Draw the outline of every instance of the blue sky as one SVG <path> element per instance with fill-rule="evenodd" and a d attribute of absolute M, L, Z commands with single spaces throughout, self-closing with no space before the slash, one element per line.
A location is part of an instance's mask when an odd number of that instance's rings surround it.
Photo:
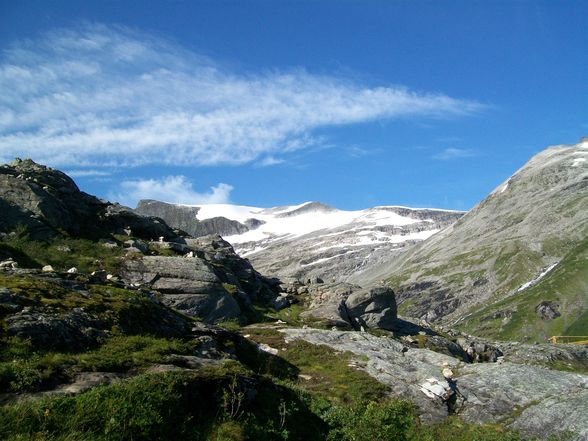
<path fill-rule="evenodd" d="M 576 143 L 588 130 L 588 1 L 194 1 L 0 1 L 0 160 L 5 162 L 16 156 L 28 157 L 69 172 L 84 191 L 132 205 L 141 197 L 184 203 L 228 202 L 258 206 L 274 206 L 316 200 L 348 210 L 383 205 L 469 209 L 536 153 L 550 145 Z"/>

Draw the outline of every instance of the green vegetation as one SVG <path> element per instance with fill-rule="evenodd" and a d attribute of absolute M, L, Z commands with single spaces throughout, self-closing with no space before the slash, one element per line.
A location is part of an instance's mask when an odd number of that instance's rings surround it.
<path fill-rule="evenodd" d="M 6 236 L 0 243 L 0 260 L 12 258 L 24 267 L 37 268 L 47 265 L 53 266 L 56 271 L 66 271 L 72 267 L 76 267 L 80 272 L 89 273 L 98 270 L 105 270 L 111 273 L 116 273 L 123 258 L 129 259 L 133 256 L 127 256 L 127 250 L 123 246 L 123 242 L 137 238 L 117 234 L 107 235 L 103 238 L 94 240 L 70 237 L 66 234 L 45 240 L 32 240 L 25 229 L 19 228 L 11 235 Z M 146 243 L 148 254 L 166 256 L 174 256 L 178 253 L 171 249 L 160 247 L 158 243 Z"/>
<path fill-rule="evenodd" d="M 324 423 L 316 416 L 312 414 L 298 395 L 287 389 L 278 387 L 263 379 L 247 377 L 221 369 L 215 370 L 205 369 L 196 373 L 173 373 L 142 375 L 121 383 L 98 387 L 75 397 L 49 398 L 0 407 L 0 439 L 70 440 L 146 440 L 169 439 L 187 440 L 224 439 L 256 439 L 263 440 L 286 439 L 323 439 Z"/>
<path fill-rule="evenodd" d="M 588 305 L 585 294 L 588 290 L 588 282 L 585 276 L 588 270 L 588 237 L 566 254 L 556 267 L 535 285 L 530 287 L 519 293 L 473 312 L 462 328 L 468 332 L 481 334 L 495 338 L 544 342 L 552 335 L 588 335 Z M 558 305 L 559 316 L 550 320 L 541 320 L 535 309 L 542 301 L 551 301 Z M 507 318 L 502 312 L 508 311 Z M 527 280 L 537 275 L 533 274 Z"/>
<path fill-rule="evenodd" d="M 279 350 L 279 357 L 269 357 L 261 353 L 260 358 L 256 363 L 252 363 L 259 373 L 272 375 L 282 379 L 293 381 L 296 386 L 315 396 L 325 398 L 333 403 L 344 403 L 349 404 L 382 399 L 386 394 L 387 390 L 385 386 L 363 371 L 349 366 L 350 362 L 362 363 L 364 360 L 354 360 L 353 354 L 338 352 L 324 345 L 314 345 L 301 340 L 286 343 L 282 334 L 273 329 L 251 326 L 242 330 L 253 340 Z"/>
<path fill-rule="evenodd" d="M 11 257 L 24 266 L 36 268 L 51 264 L 58 271 L 65 271 L 72 267 L 76 267 L 81 272 L 89 273 L 96 270 L 103 269 L 114 273 L 119 266 L 121 257 L 125 256 L 125 251 L 122 246 L 108 247 L 101 243 L 85 239 L 64 238 L 58 237 L 45 241 L 31 240 L 26 233 L 20 232 L 0 242 L 0 253 L 5 257 Z"/>
<path fill-rule="evenodd" d="M 124 289 L 108 285 L 87 285 L 87 292 L 67 289 L 55 281 L 32 277 L 14 276 L 0 274 L 0 286 L 8 288 L 17 296 L 18 302 L 23 307 L 32 306 L 50 307 L 54 311 L 67 311 L 77 308 L 83 308 L 83 310 L 110 327 L 116 327 L 112 330 L 123 330 L 127 334 L 156 334 L 158 328 L 176 325 L 178 320 L 191 320 L 161 305 L 155 303 L 142 292 Z M 0 309 L 0 320 L 10 311 Z M 3 338 L 3 328 L 0 326 L 0 338 Z M 80 276 L 80 282 L 85 281 L 84 276 Z"/>
<path fill-rule="evenodd" d="M 166 356 L 171 354 L 188 355 L 193 355 L 197 348 L 197 343 L 193 341 L 184 341 L 177 339 L 168 339 L 145 336 L 116 336 L 105 340 L 99 348 L 93 350 L 77 353 L 46 351 L 35 351 L 30 344 L 15 337 L 4 339 L 0 353 L 0 391 L 25 392 L 32 392 L 45 389 L 60 383 L 71 381 L 78 372 L 126 372 L 132 369 L 140 371 L 154 364 L 164 361 Z"/>

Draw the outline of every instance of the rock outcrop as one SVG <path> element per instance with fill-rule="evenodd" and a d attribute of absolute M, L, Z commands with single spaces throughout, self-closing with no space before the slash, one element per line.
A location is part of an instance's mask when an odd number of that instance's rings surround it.
<path fill-rule="evenodd" d="M 133 236 L 147 239 L 156 239 L 163 236 L 166 240 L 181 240 L 178 232 L 169 227 L 160 219 L 141 216 L 126 207 L 106 202 L 80 191 L 72 179 L 62 172 L 36 163 L 31 160 L 16 159 L 13 163 L 0 166 L 0 233 L 9 233 L 19 228 L 24 228 L 31 238 L 43 239 L 60 235 L 64 232 L 79 237 L 85 237 L 97 239 L 107 234 L 115 233 L 126 234 L 131 231 Z"/>
<path fill-rule="evenodd" d="M 162 304 L 155 293 L 144 290 L 125 290 L 110 282 L 97 285 L 95 280 L 90 286 L 88 275 L 64 273 L 53 273 L 49 274 L 36 270 L 4 269 L 0 276 L 0 317 L 4 322 L 7 335 L 30 341 L 34 348 L 50 349 L 80 350 L 95 346 L 99 340 L 112 334 L 113 329 L 126 334 L 135 334 L 144 333 L 166 337 L 181 337 L 191 329 L 191 321 Z M 111 304 L 117 306 L 108 308 Z"/>
<path fill-rule="evenodd" d="M 167 224 L 184 231 L 194 237 L 199 237 L 216 234 L 226 236 L 243 233 L 260 225 L 252 219 L 249 225 L 222 217 L 215 217 L 210 219 L 198 220 L 197 215 L 200 208 L 189 206 L 173 204 L 152 200 L 140 200 L 134 210 L 137 213 L 144 216 L 151 216 L 163 219 Z"/>
<path fill-rule="evenodd" d="M 333 326 L 343 329 L 382 329 L 393 330 L 398 328 L 396 302 L 394 293 L 390 288 L 380 287 L 364 289 L 356 285 L 345 283 L 324 283 L 320 278 L 310 278 L 304 283 L 296 279 L 287 284 L 283 284 L 279 287 L 287 293 L 296 294 L 304 300 L 307 309 L 301 315 L 323 323 L 327 326 Z"/>
<path fill-rule="evenodd" d="M 187 238 L 183 256 L 148 256 L 138 259 L 127 259 L 121 264 L 120 274 L 123 280 L 132 285 L 148 287 L 163 294 L 162 301 L 167 305 L 202 319 L 207 323 L 236 319 L 244 321 L 244 313 L 250 311 L 252 302 L 257 300 L 269 302 L 278 294 L 275 283 L 257 273 L 249 263 L 236 254 L 230 244 L 218 236 L 208 236 L 197 239 Z"/>
<path fill-rule="evenodd" d="M 584 416 L 588 411 L 588 376 L 576 373 L 556 371 L 530 364 L 524 353 L 540 350 L 552 351 L 549 345 L 518 345 L 504 348 L 506 362 L 465 364 L 459 359 L 426 349 L 405 346 L 391 338 L 374 336 L 366 333 L 304 329 L 282 329 L 287 341 L 301 339 L 313 344 L 326 345 L 338 351 L 349 351 L 365 362 L 357 364 L 372 376 L 390 387 L 390 394 L 397 397 L 408 399 L 417 406 L 422 421 L 438 421 L 452 414 L 457 414 L 468 422 L 483 423 L 495 423 L 500 421 L 529 435 L 544 439 L 551 435 L 567 433 L 572 440 L 583 441 L 588 435 L 588 421 Z M 443 375 L 446 370 L 452 370 L 449 380 Z M 566 348 L 561 348 L 561 352 L 568 352 Z"/>

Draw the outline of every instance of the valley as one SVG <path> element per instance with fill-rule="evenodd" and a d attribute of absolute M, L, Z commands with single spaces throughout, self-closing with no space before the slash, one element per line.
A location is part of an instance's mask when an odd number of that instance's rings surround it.
<path fill-rule="evenodd" d="M 588 346 L 547 342 L 551 335 L 587 335 L 588 171 L 582 158 L 588 154 L 588 142 L 552 147 L 539 154 L 469 212 L 385 206 L 347 212 L 316 202 L 269 208 L 217 204 L 189 206 L 143 199 L 135 210 L 82 193 L 67 174 L 23 159 L 0 167 L 0 342 L 0 435 L 6 439 L 241 439 L 362 439 L 376 432 L 381 439 L 418 440 L 478 440 L 585 439 L 588 435 Z"/>

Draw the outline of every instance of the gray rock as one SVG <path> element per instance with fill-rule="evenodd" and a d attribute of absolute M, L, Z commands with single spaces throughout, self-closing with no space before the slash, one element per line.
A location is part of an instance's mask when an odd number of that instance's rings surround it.
<path fill-rule="evenodd" d="M 5 318 L 8 335 L 15 336 L 23 340 L 30 340 L 33 347 L 82 349 L 94 345 L 98 339 L 107 335 L 107 324 L 93 317 L 87 313 L 79 311 L 73 311 L 60 314 L 38 312 L 23 312 Z"/>
<path fill-rule="evenodd" d="M 539 366 L 508 362 L 498 363 L 464 364 L 458 359 L 426 349 L 408 348 L 390 338 L 373 336 L 367 333 L 288 328 L 279 330 L 286 335 L 286 341 L 302 339 L 311 343 L 326 345 L 338 351 L 350 351 L 358 357 L 358 366 L 379 381 L 389 386 L 391 395 L 410 400 L 416 405 L 421 419 L 425 421 L 439 421 L 454 411 L 470 423 L 490 423 L 502 421 L 526 434 L 542 439 L 566 430 L 571 433 L 571 439 L 578 441 L 585 440 L 588 433 L 588 421 L 585 417 L 588 407 L 588 375 L 550 370 Z M 454 388 L 457 400 L 456 404 L 436 398 L 429 398 L 420 388 L 432 378 L 442 385 L 445 381 L 442 371 L 448 368 L 454 372 Z M 507 357 L 518 351 L 519 356 L 534 347 L 541 350 L 543 345 L 515 345 L 504 349 Z"/>
<path fill-rule="evenodd" d="M 287 297 L 282 296 L 278 296 L 272 301 L 271 305 L 274 309 L 279 310 L 283 309 L 291 305 Z"/>
<path fill-rule="evenodd" d="M 131 239 L 124 242 L 124 247 L 128 249 L 135 249 L 139 252 L 144 254 L 148 251 L 148 247 L 146 243 L 142 241 L 134 240 Z"/>
<path fill-rule="evenodd" d="M 364 289 L 352 293 L 345 301 L 346 309 L 352 325 L 370 328 L 393 329 L 394 323 L 397 317 L 397 307 L 394 293 L 390 288 L 384 287 L 376 287 L 378 288 Z"/>
<path fill-rule="evenodd" d="M 202 220 L 196 219 L 200 207 L 191 207 L 166 203 L 152 200 L 140 200 L 134 212 L 144 215 L 153 216 L 163 219 L 169 225 L 184 231 L 194 237 L 200 237 L 215 234 L 225 235 L 240 234 L 250 230 L 251 228 L 236 221 L 220 217 Z"/>
<path fill-rule="evenodd" d="M 167 305 L 191 315 L 201 318 L 206 323 L 212 324 L 227 320 L 236 319 L 240 318 L 241 310 L 238 303 L 232 296 L 225 292 L 210 292 L 203 294 L 168 294 L 163 297 L 163 303 Z"/>
<path fill-rule="evenodd" d="M 555 302 L 551 301 L 543 301 L 538 305 L 536 306 L 535 311 L 539 318 L 546 321 L 554 319 L 562 315 L 559 311 L 559 304 Z"/>
<path fill-rule="evenodd" d="M 0 211 L 3 215 L 0 219 L 0 232 L 9 233 L 23 225 L 32 239 L 45 239 L 61 235 L 65 232 L 76 237 L 105 237 L 115 232 L 123 234 L 125 229 L 131 228 L 134 235 L 146 239 L 150 239 L 162 236 L 168 239 L 179 239 L 178 235 L 161 220 L 141 216 L 133 212 L 128 208 L 102 201 L 79 190 L 74 181 L 62 172 L 36 163 L 30 159 L 24 160 L 17 159 L 12 164 L 0 166 Z"/>

